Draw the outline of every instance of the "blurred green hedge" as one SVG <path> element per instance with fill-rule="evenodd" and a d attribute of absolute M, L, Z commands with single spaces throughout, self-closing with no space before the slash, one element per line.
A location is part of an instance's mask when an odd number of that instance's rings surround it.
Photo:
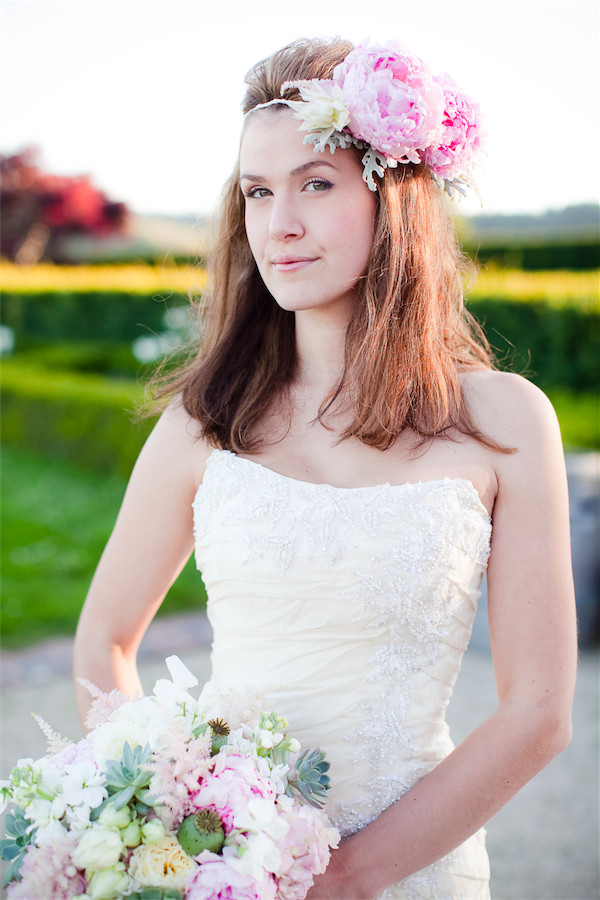
<path fill-rule="evenodd" d="M 165 329 L 165 313 L 175 306 L 187 305 L 187 298 L 174 294 L 168 299 L 130 294 L 91 292 L 87 293 L 8 294 L 2 298 L 1 322 L 15 331 L 17 352 L 36 347 L 40 363 L 67 368 L 127 375 L 137 373 L 140 369 L 126 345 L 139 336 L 164 333 Z M 600 307 L 590 308 L 575 302 L 551 303 L 540 300 L 528 302 L 504 297 L 487 297 L 468 300 L 468 307 L 483 327 L 502 367 L 525 374 L 542 387 L 559 386 L 576 390 L 596 390 L 598 383 L 598 359 L 600 355 Z M 78 344 L 87 343 L 80 354 L 69 343 Z M 58 343 L 58 348 L 43 350 L 40 345 Z M 40 358 L 46 353 L 46 363 Z M 62 353 L 64 364 L 58 361 Z"/>
<path fill-rule="evenodd" d="M 48 370 L 11 360 L 2 362 L 2 439 L 6 444 L 23 448 L 36 453 L 54 456 L 76 465 L 92 469 L 98 472 L 128 476 L 153 423 L 149 419 L 136 424 L 133 420 L 133 411 L 143 398 L 143 389 L 133 380 L 116 380 L 97 375 Z"/>
<path fill-rule="evenodd" d="M 17 337 L 17 347 L 34 339 L 66 341 L 71 340 L 99 340 L 128 341 L 147 334 L 159 333 L 164 330 L 165 315 L 168 310 L 176 306 L 189 305 L 187 297 L 176 294 L 167 297 L 142 295 L 112 291 L 69 292 L 53 291 L 38 293 L 3 293 L 0 317 L 1 323 L 13 329 Z"/>
<path fill-rule="evenodd" d="M 579 391 L 596 391 L 599 383 L 600 337 L 600 308 L 588 309 L 567 305 L 557 307 L 542 301 L 526 302 L 491 297 L 469 301 L 468 307 L 483 329 L 494 350 L 498 367 L 522 374 L 542 388 L 559 387 Z"/>
<path fill-rule="evenodd" d="M 150 365 L 143 365 L 134 355 L 131 341 L 93 340 L 65 341 L 48 343 L 39 339 L 31 339 L 26 343 L 21 340 L 21 348 L 14 357 L 18 361 L 37 368 L 108 375 L 124 378 L 144 379 L 151 369 Z"/>
<path fill-rule="evenodd" d="M 570 270 L 579 271 L 599 268 L 600 262 L 600 243 L 596 240 L 589 241 L 521 244 L 506 242 L 472 244 L 467 242 L 463 249 L 480 264 L 492 263 L 501 267 L 520 269 L 527 271 L 550 270 Z"/>
<path fill-rule="evenodd" d="M 164 331 L 165 302 L 146 295 L 53 294 L 50 302 L 48 295 L 10 295 L 3 300 L 2 323 L 15 328 L 17 339 L 15 356 L 2 361 L 2 439 L 8 444 L 60 458 L 95 471 L 128 475 L 151 425 L 149 419 L 135 426 L 132 413 L 143 397 L 143 390 L 137 379 L 145 372 L 131 351 L 131 341 L 148 330 Z M 600 310 L 566 302 L 562 304 L 493 297 L 468 301 L 468 308 L 479 321 L 495 351 L 498 367 L 523 374 L 548 392 L 554 389 L 591 396 L 599 387 L 598 361 L 600 357 Z M 187 303 L 183 298 L 173 298 L 173 303 Z"/>

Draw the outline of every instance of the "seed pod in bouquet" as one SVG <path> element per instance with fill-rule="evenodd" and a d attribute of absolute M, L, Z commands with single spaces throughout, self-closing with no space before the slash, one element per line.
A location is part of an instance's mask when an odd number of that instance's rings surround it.
<path fill-rule="evenodd" d="M 220 748 L 226 744 L 230 733 L 229 725 L 221 718 L 214 718 L 209 720 L 207 724 L 210 727 L 212 736 L 211 749 L 211 754 L 215 755 L 219 752 Z"/>
<path fill-rule="evenodd" d="M 205 850 L 218 854 L 222 851 L 225 838 L 222 820 L 214 810 L 204 809 L 185 817 L 177 833 L 177 837 L 182 847 L 190 856 L 195 857 Z"/>

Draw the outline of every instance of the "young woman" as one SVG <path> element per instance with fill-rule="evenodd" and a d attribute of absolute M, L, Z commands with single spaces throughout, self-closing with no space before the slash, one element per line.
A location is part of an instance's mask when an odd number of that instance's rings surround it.
<path fill-rule="evenodd" d="M 518 376 L 493 371 L 486 342 L 463 308 L 461 263 L 442 191 L 461 190 L 481 139 L 476 108 L 447 77 L 433 80 L 423 63 L 400 48 L 357 48 L 338 40 L 297 42 L 256 66 L 248 75 L 239 165 L 226 187 L 202 351 L 169 388 L 171 400 L 136 463 L 120 514 L 86 600 L 76 640 L 76 671 L 105 689 L 140 690 L 135 655 L 143 633 L 195 544 L 214 630 L 213 680 L 225 687 L 251 686 L 263 691 L 305 745 L 324 748 L 332 765 L 328 812 L 344 837 L 325 874 L 317 878 L 308 898 L 488 898 L 488 864 L 481 827 L 512 795 L 568 743 L 576 653 L 575 620 L 569 549 L 568 503 L 561 442 L 554 414 L 543 393 Z M 487 566 L 491 645 L 499 699 L 497 710 L 454 750 L 443 718 L 470 634 L 482 575 Z"/>

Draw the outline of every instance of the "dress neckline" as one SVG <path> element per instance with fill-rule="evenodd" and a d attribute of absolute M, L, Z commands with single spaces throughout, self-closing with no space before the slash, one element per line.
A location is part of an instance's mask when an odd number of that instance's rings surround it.
<path fill-rule="evenodd" d="M 389 489 L 401 491 L 411 488 L 419 488 L 446 485 L 462 485 L 472 497 L 482 514 L 490 522 L 491 516 L 483 503 L 476 487 L 470 479 L 461 477 L 444 476 L 439 478 L 413 481 L 407 481 L 395 484 L 383 482 L 372 485 L 353 487 L 338 486 L 325 482 L 315 482 L 302 480 L 286 475 L 247 457 L 241 456 L 232 451 L 219 448 L 214 448 L 209 456 L 209 460 L 219 454 L 258 469 L 277 479 L 310 489 L 325 488 L 336 492 L 347 493 L 356 493 Z"/>

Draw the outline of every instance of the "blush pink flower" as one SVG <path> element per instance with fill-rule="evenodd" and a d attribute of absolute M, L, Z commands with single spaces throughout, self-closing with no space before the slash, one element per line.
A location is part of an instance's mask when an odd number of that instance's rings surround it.
<path fill-rule="evenodd" d="M 30 847 L 25 855 L 20 871 L 21 880 L 10 883 L 7 889 L 7 900 L 71 900 L 84 893 L 86 888 L 86 880 L 83 872 L 74 865 L 73 852 L 77 843 L 75 837 L 65 831 L 63 836 L 58 837 L 39 847 Z"/>
<path fill-rule="evenodd" d="M 186 900 L 275 900 L 277 893 L 277 886 L 275 881 L 271 876 L 266 876 L 259 882 L 237 871 L 227 864 L 226 858 L 204 851 L 198 858 L 200 865 L 195 876 L 186 885 Z"/>
<path fill-rule="evenodd" d="M 278 871 L 278 897 L 282 900 L 303 900 L 313 883 L 313 876 L 324 872 L 330 860 L 330 847 L 336 847 L 339 842 L 339 834 L 336 829 L 332 828 L 323 813 L 312 807 L 295 802 L 282 814 L 289 827 L 287 833 L 278 844 L 282 859 L 281 865 Z"/>
<path fill-rule="evenodd" d="M 436 176 L 449 181 L 457 177 L 468 173 L 483 145 L 483 136 L 480 120 L 480 111 L 478 105 L 473 102 L 469 96 L 463 93 L 449 76 L 443 75 L 434 79 L 443 91 L 444 99 L 444 112 L 438 139 L 425 150 L 424 160 Z"/>
<path fill-rule="evenodd" d="M 384 47 L 359 45 L 334 69 L 332 81 L 339 85 L 350 112 L 349 132 L 365 141 L 389 159 L 419 163 L 421 159 L 418 151 L 428 146 L 437 133 L 441 124 L 444 102 L 442 90 L 432 77 L 426 64 L 397 43 L 391 42 Z"/>
<path fill-rule="evenodd" d="M 214 759 L 214 766 L 211 772 L 206 773 L 193 800 L 195 809 L 211 807 L 217 811 L 223 822 L 227 831 L 236 827 L 236 813 L 245 811 L 250 800 L 255 797 L 270 798 L 275 799 L 275 794 L 270 784 L 261 777 L 253 760 L 242 755 L 220 753 Z"/>
<path fill-rule="evenodd" d="M 164 749 L 155 753 L 147 767 L 153 772 L 149 789 L 154 801 L 155 810 L 167 828 L 171 829 L 180 824 L 184 817 L 194 810 L 194 797 L 198 792 L 201 781 L 213 766 L 213 762 L 210 757 L 210 739 L 204 736 L 187 740 L 183 720 L 176 720 L 173 724 Z"/>
<path fill-rule="evenodd" d="M 84 762 L 95 762 L 92 741 L 90 735 L 88 735 L 76 743 L 72 743 L 68 744 L 56 754 L 50 758 L 51 765 L 63 772 L 67 771 L 72 765 Z"/>
<path fill-rule="evenodd" d="M 103 692 L 92 683 L 86 679 L 79 678 L 78 681 L 92 696 L 93 700 L 88 711 L 85 724 L 88 729 L 93 730 L 97 725 L 108 721 L 113 712 L 124 704 L 130 702 L 129 697 L 121 691 L 115 689 L 108 693 Z"/>

